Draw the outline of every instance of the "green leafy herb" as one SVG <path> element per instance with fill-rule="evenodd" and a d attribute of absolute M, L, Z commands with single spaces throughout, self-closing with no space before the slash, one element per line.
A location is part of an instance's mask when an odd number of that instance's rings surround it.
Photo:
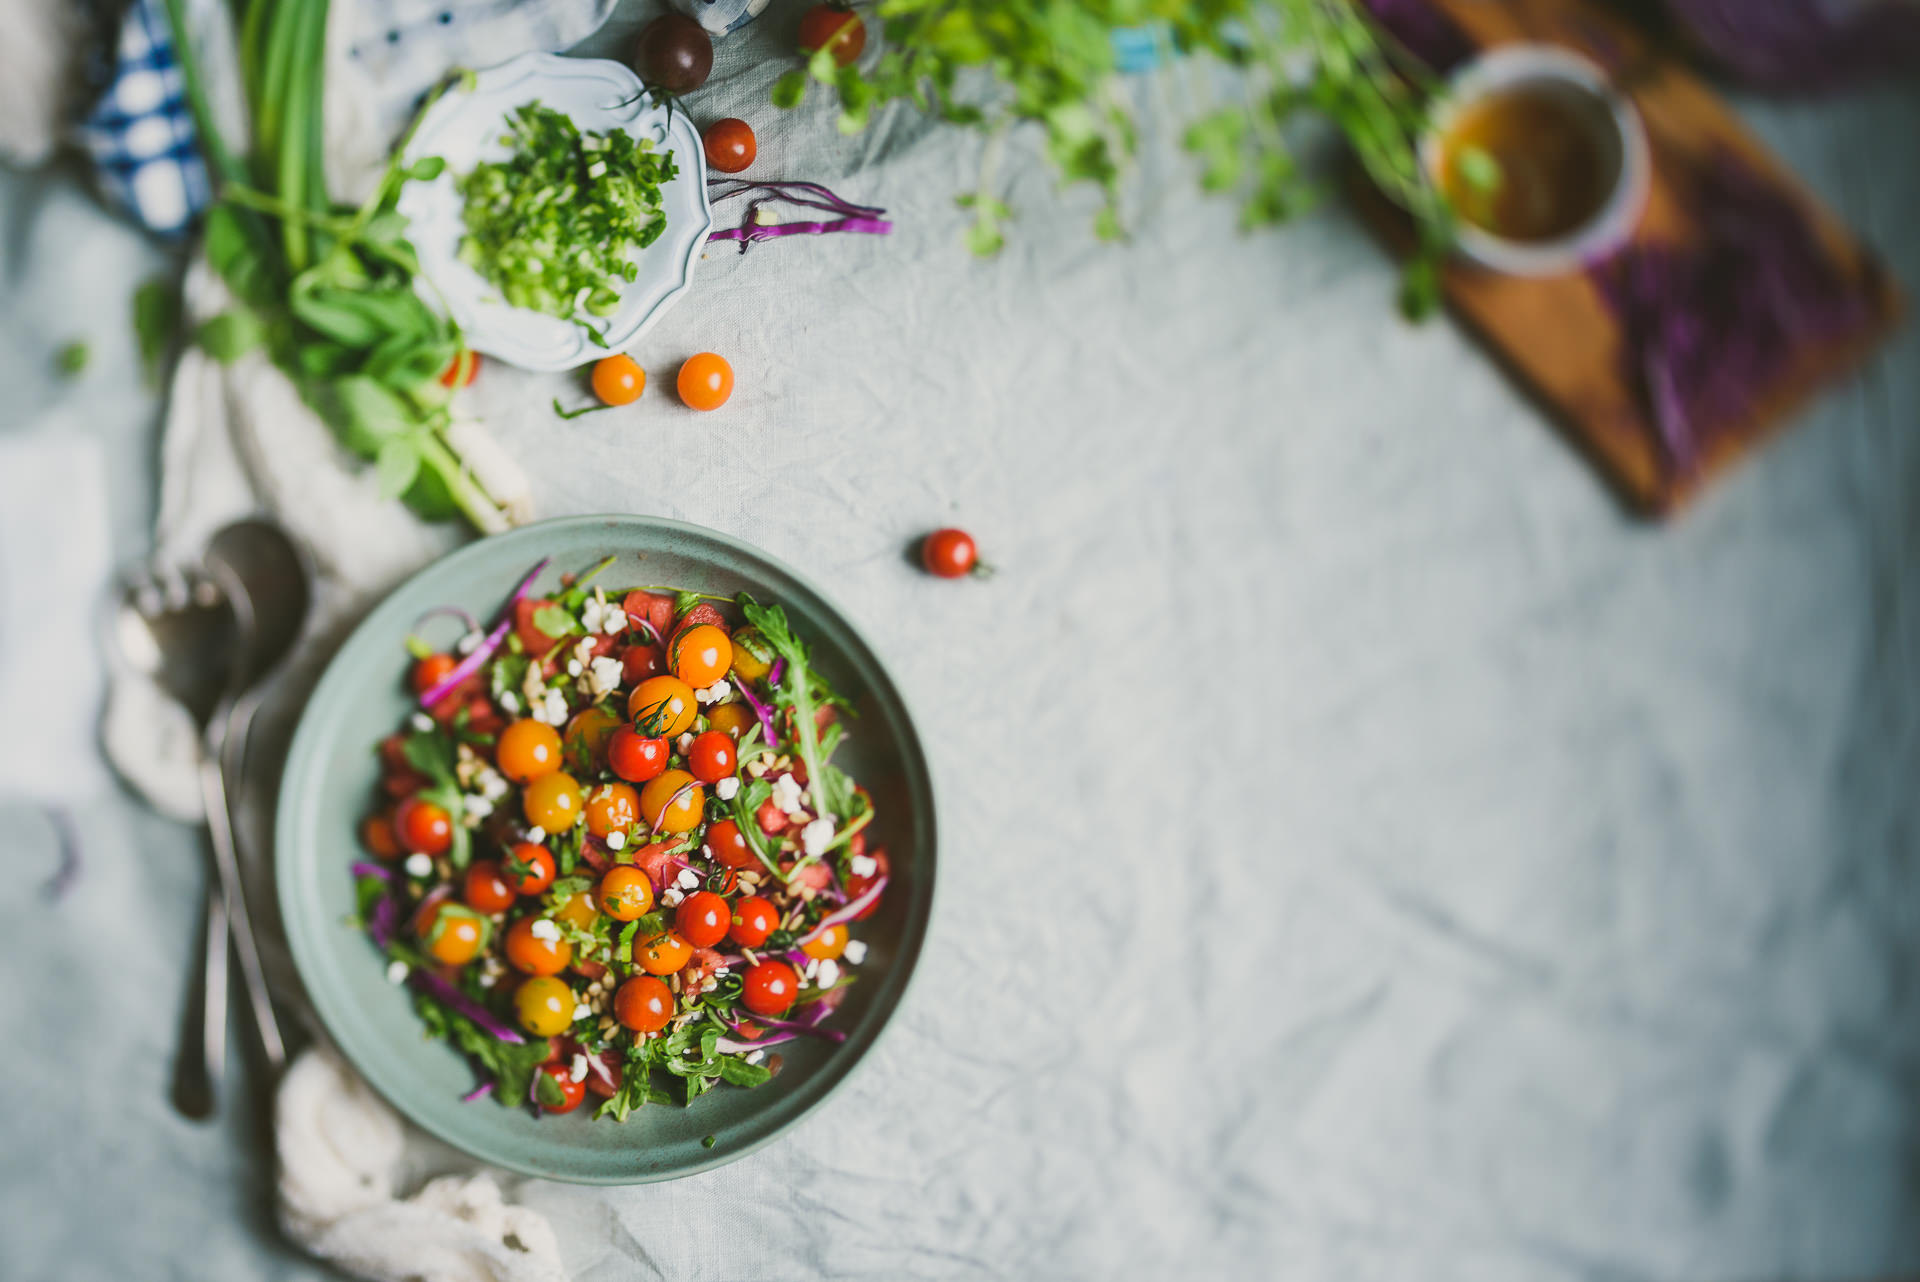
<path fill-rule="evenodd" d="M 548 602 L 533 611 L 532 621 L 537 629 L 549 637 L 560 639 L 584 630 L 574 616 L 563 606 L 555 602 Z"/>
<path fill-rule="evenodd" d="M 560 418 L 564 420 L 571 420 L 589 414 L 615 408 L 612 404 L 591 405 L 572 410 L 563 408 L 558 397 L 554 397 L 552 403 L 553 411 Z"/>
<path fill-rule="evenodd" d="M 550 1072 L 536 1072 L 533 1080 L 532 1089 L 535 1102 L 543 1108 L 556 1109 L 564 1107 L 566 1103 L 566 1094 Z"/>
<path fill-rule="evenodd" d="M 132 295 L 132 322 L 146 380 L 150 384 L 157 383 L 162 361 L 171 347 L 179 329 L 181 306 L 180 293 L 170 278 L 156 277 L 141 284 Z"/>
<path fill-rule="evenodd" d="M 64 345 L 57 351 L 55 359 L 56 368 L 64 376 L 70 378 L 75 377 L 84 371 L 90 360 L 90 348 L 87 343 L 77 340 Z"/>

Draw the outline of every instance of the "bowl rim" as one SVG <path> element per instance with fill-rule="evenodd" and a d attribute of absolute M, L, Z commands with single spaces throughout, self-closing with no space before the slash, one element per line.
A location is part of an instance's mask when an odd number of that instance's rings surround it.
<path fill-rule="evenodd" d="M 1562 236 L 1540 242 L 1505 238 L 1455 218 L 1455 244 L 1460 253 L 1483 266 L 1516 276 L 1554 276 L 1574 271 L 1615 251 L 1631 237 L 1647 205 L 1652 181 L 1651 147 L 1638 109 L 1601 66 L 1580 53 L 1560 45 L 1522 41 L 1491 47 L 1457 68 L 1450 77 L 1419 144 L 1420 161 L 1429 181 L 1437 186 L 1442 154 L 1441 142 L 1452 121 L 1467 108 L 1494 95 L 1526 84 L 1547 83 L 1574 90 L 1598 105 L 1611 122 L 1620 150 L 1620 171 L 1607 197 L 1590 217 Z"/>
<path fill-rule="evenodd" d="M 933 767 L 905 697 L 850 615 L 808 578 L 757 546 L 713 528 L 669 518 L 622 513 L 554 517 L 472 542 L 438 558 L 383 593 L 334 650 L 300 712 L 281 773 L 273 824 L 272 864 L 276 902 L 302 992 L 323 1036 L 383 1100 L 408 1122 L 475 1159 L 525 1176 L 581 1185 L 621 1186 L 670 1181 L 724 1166 L 762 1148 L 795 1127 L 852 1078 L 887 1033 L 912 987 L 931 924 L 938 890 L 938 789 Z M 925 787 L 925 847 L 915 847 L 916 877 L 926 887 L 910 910 L 890 969 L 900 977 L 896 990 L 880 996 L 846 1042 L 797 1088 L 810 1094 L 791 1116 L 738 1143 L 721 1143 L 672 1170 L 630 1173 L 567 1172 L 535 1164 L 509 1152 L 481 1151 L 460 1134 L 412 1112 L 382 1070 L 371 1071 L 356 1052 L 355 1037 L 344 1037 L 335 996 L 309 983 L 321 942 L 318 924 L 295 900 L 298 881 L 293 868 L 300 780 L 325 767 L 323 740 L 312 713 L 351 679 L 346 657 L 369 639 L 390 632 L 399 616 L 397 603 L 419 585 L 466 563 L 497 557 L 508 543 L 535 545 L 559 532 L 590 529 L 606 532 L 611 544 L 619 526 L 714 540 L 794 579 L 843 625 L 878 680 L 869 687 L 874 696 L 889 700 L 901 711 L 902 753 L 910 776 L 917 772 Z M 857 1042 L 857 1032 L 871 1024 L 872 1034 Z"/>

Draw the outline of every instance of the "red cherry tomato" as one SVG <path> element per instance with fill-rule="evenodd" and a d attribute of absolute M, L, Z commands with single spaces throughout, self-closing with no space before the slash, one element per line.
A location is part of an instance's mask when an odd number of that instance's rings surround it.
<path fill-rule="evenodd" d="M 479 354 L 467 349 L 461 349 L 455 355 L 438 379 L 441 385 L 450 389 L 471 385 L 476 377 L 480 361 Z"/>
<path fill-rule="evenodd" d="M 853 62 L 865 48 L 867 35 L 864 22 L 849 9 L 833 4 L 817 4 L 802 15 L 799 31 L 799 45 L 803 51 L 811 53 L 830 43 L 837 65 L 846 66 Z"/>
<path fill-rule="evenodd" d="M 535 624 L 534 617 L 538 610 L 553 603 L 549 600 L 524 598 L 514 603 L 513 614 L 513 628 L 527 653 L 535 657 L 543 656 L 562 639 L 550 636 Z"/>
<path fill-rule="evenodd" d="M 621 653 L 624 683 L 629 686 L 636 686 L 643 681 L 668 672 L 661 646 L 650 644 L 640 644 L 626 647 Z"/>
<path fill-rule="evenodd" d="M 707 411 L 716 410 L 728 400 L 734 387 L 734 373 L 729 363 L 716 353 L 703 352 L 688 358 L 677 375 L 677 390 L 683 403 L 694 410 Z"/>
<path fill-rule="evenodd" d="M 921 559 L 924 566 L 929 572 L 941 577 L 956 578 L 975 572 L 980 569 L 975 542 L 965 531 L 953 528 L 945 528 L 934 532 L 926 537 L 922 545 Z"/>
<path fill-rule="evenodd" d="M 799 978 L 792 966 L 783 961 L 768 959 L 749 969 L 744 976 L 741 1001 L 752 1013 L 770 1016 L 779 1016 L 791 1007 L 798 994 Z"/>
<path fill-rule="evenodd" d="M 710 168 L 725 173 L 737 173 L 749 167 L 757 156 L 757 143 L 753 130 L 745 121 L 735 118 L 726 118 L 709 125 L 704 136 L 704 150 Z"/>
<path fill-rule="evenodd" d="M 519 895 L 539 894 L 551 886 L 556 876 L 556 865 L 553 857 L 543 845 L 523 841 L 512 846 L 508 859 L 502 868 L 503 876 Z"/>
<path fill-rule="evenodd" d="M 704 890 L 689 895 L 679 906 L 675 919 L 677 933 L 690 944 L 698 948 L 710 948 L 726 937 L 731 926 L 731 911 L 728 904 L 720 895 Z"/>
<path fill-rule="evenodd" d="M 477 911 L 486 914 L 502 912 L 514 902 L 516 897 L 515 889 L 504 876 L 500 864 L 491 860 L 477 860 L 469 866 L 464 878 L 462 897 L 468 905 Z"/>
<path fill-rule="evenodd" d="M 771 902 L 761 896 L 750 896 L 734 903 L 728 935 L 735 943 L 745 948 L 756 948 L 763 944 L 779 923 L 779 915 Z"/>
<path fill-rule="evenodd" d="M 543 1065 L 539 1070 L 545 1081 L 535 1085 L 535 1099 L 543 1113 L 564 1114 L 572 1111 L 582 1103 L 586 1094 L 585 1081 L 575 1082 L 566 1066 L 556 1065 Z"/>
<path fill-rule="evenodd" d="M 697 735 L 688 751 L 688 770 L 701 783 L 714 784 L 734 774 L 736 763 L 735 747 L 731 738 L 722 731 L 710 730 Z"/>
<path fill-rule="evenodd" d="M 457 665 L 457 661 L 451 654 L 435 653 L 420 658 L 413 666 L 410 675 L 410 684 L 416 694 L 424 694 L 451 673 Z"/>
<path fill-rule="evenodd" d="M 402 847 L 410 852 L 438 855 L 448 850 L 452 841 L 452 821 L 447 811 L 439 806 L 415 797 L 408 797 L 396 806 L 393 818 L 395 833 Z"/>
<path fill-rule="evenodd" d="M 657 777 L 666 769 L 670 753 L 669 743 L 664 737 L 649 737 L 641 734 L 630 726 L 622 725 L 613 732 L 607 743 L 607 759 L 609 768 L 621 778 L 633 783 L 645 783 Z"/>
<path fill-rule="evenodd" d="M 385 860 L 396 859 L 402 854 L 390 817 L 378 814 L 366 818 L 360 830 L 363 846 L 376 857 Z"/>
<path fill-rule="evenodd" d="M 732 820 L 721 820 L 710 825 L 706 832 L 704 848 L 709 857 L 722 866 L 732 869 L 744 869 L 756 866 L 758 861 L 737 823 Z"/>
<path fill-rule="evenodd" d="M 864 894 L 881 878 L 889 875 L 890 863 L 886 850 L 876 847 L 868 853 L 876 865 L 874 872 L 867 875 L 849 875 L 846 882 L 846 889 L 849 900 L 857 899 Z M 880 900 L 876 899 L 873 903 L 856 915 L 855 920 L 864 920 L 878 910 Z"/>

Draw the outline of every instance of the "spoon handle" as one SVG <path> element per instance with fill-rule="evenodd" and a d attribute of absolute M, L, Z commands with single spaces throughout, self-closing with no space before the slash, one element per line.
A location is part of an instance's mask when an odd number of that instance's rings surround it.
<path fill-rule="evenodd" d="M 226 969 L 229 939 L 224 909 L 220 895 L 210 886 L 205 897 L 203 960 L 197 1004 L 190 1004 L 186 1031 L 176 1065 L 173 1092 L 174 1103 L 182 1114 L 197 1121 L 213 1117 L 224 1073 L 227 1000 Z"/>
<path fill-rule="evenodd" d="M 211 752 L 202 760 L 199 775 L 220 890 L 242 977 L 268 1066 L 277 1072 L 285 1063 L 284 1045 L 273 1009 L 248 912 L 237 861 L 219 753 Z"/>

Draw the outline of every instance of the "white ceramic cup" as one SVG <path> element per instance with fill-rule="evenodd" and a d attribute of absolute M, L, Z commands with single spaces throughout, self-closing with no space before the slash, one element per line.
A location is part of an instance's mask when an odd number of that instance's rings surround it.
<path fill-rule="evenodd" d="M 1562 236 L 1546 240 L 1513 240 L 1460 220 L 1455 245 L 1463 256 L 1494 271 L 1529 277 L 1555 276 L 1575 271 L 1619 248 L 1631 235 L 1646 207 L 1653 166 L 1644 127 L 1632 104 L 1595 63 L 1558 45 L 1523 43 L 1494 47 L 1460 68 L 1452 77 L 1421 144 L 1421 160 L 1430 181 L 1438 185 L 1444 158 L 1442 140 L 1461 112 L 1491 97 L 1521 91 L 1553 95 L 1574 109 L 1574 116 L 1592 131 L 1608 194 L 1590 217 Z"/>

